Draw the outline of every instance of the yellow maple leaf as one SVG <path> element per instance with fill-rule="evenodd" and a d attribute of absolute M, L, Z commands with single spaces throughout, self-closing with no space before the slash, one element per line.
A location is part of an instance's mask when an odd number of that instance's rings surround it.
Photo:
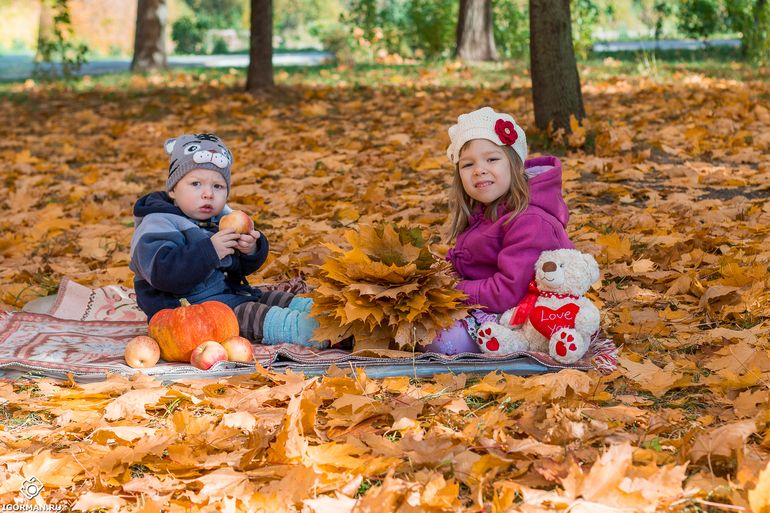
<path fill-rule="evenodd" d="M 586 136 L 586 131 L 584 127 L 580 126 L 579 122 L 572 113 L 570 116 L 570 125 L 571 133 L 568 137 L 568 144 L 572 147 L 581 147 L 585 144 Z"/>
<path fill-rule="evenodd" d="M 688 139 L 698 139 L 706 137 L 708 133 L 707 129 L 701 126 L 695 126 L 685 131 L 685 137 Z"/>
<path fill-rule="evenodd" d="M 766 513 L 770 512 L 770 464 L 760 472 L 754 488 L 748 492 L 748 497 L 752 512 L 757 513 Z"/>
<path fill-rule="evenodd" d="M 613 262 L 620 260 L 624 260 L 632 256 L 631 244 L 629 238 L 625 236 L 621 237 L 616 233 L 611 233 L 609 234 L 602 234 L 596 238 L 596 244 L 603 247 L 603 252 L 606 256 L 608 261 Z"/>
<path fill-rule="evenodd" d="M 672 311 L 671 307 L 667 307 L 667 308 L 663 310 L 658 312 L 659 316 L 663 319 L 670 320 L 674 320 L 681 319 L 688 316 L 688 313 L 682 310 Z"/>
<path fill-rule="evenodd" d="M 644 360 L 643 363 L 635 362 L 621 355 L 618 360 L 620 372 L 631 380 L 636 382 L 644 389 L 649 391 L 657 397 L 661 397 L 676 384 L 679 376 L 674 372 L 669 369 L 662 369 L 649 360 Z"/>
<path fill-rule="evenodd" d="M 300 107 L 300 111 L 303 116 L 310 117 L 319 117 L 327 115 L 327 108 L 325 104 L 321 102 L 312 102 L 314 103 L 304 105 Z"/>
<path fill-rule="evenodd" d="M 84 172 L 87 172 L 87 174 L 84 174 L 82 180 L 85 185 L 92 185 L 98 181 L 100 176 L 98 168 L 95 166 L 84 166 L 84 168 L 91 168 L 89 169 L 80 169 Z"/>
<path fill-rule="evenodd" d="M 697 436 L 689 453 L 692 462 L 696 463 L 702 459 L 709 457 L 718 457 L 731 458 L 733 451 L 741 450 L 749 436 L 757 431 L 756 421 L 752 420 L 748 420 L 740 422 L 733 423 L 712 429 L 703 434 Z"/>

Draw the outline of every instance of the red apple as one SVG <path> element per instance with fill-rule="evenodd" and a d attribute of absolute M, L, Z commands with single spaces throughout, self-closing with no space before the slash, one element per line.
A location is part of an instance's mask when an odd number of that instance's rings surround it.
<path fill-rule="evenodd" d="M 223 230 L 229 228 L 235 228 L 237 234 L 247 234 L 254 228 L 254 224 L 251 218 L 245 212 L 238 210 L 233 210 L 232 212 L 222 217 L 219 223 L 219 230 Z"/>
<path fill-rule="evenodd" d="M 155 340 L 148 336 L 137 336 L 129 341 L 125 347 L 124 356 L 127 363 L 133 368 L 149 368 L 154 366 L 160 358 L 160 349 L 158 344 Z"/>
<path fill-rule="evenodd" d="M 254 362 L 253 349 L 250 341 L 242 337 L 237 336 L 233 336 L 224 340 L 221 344 L 225 349 L 228 356 L 228 360 L 233 361 L 250 363 Z"/>
<path fill-rule="evenodd" d="M 228 356 L 226 351 L 222 345 L 214 341 L 206 341 L 197 346 L 192 352 L 191 357 L 191 364 L 197 368 L 204 370 L 206 370 L 213 366 L 216 362 L 220 361 L 227 360 Z"/>

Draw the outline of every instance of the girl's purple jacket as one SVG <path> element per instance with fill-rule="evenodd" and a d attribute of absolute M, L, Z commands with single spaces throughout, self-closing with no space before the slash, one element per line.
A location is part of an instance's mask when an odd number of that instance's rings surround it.
<path fill-rule="evenodd" d="M 514 307 L 526 296 L 529 283 L 534 278 L 535 264 L 542 251 L 569 248 L 574 248 L 565 230 L 569 219 L 569 210 L 562 196 L 562 176 L 561 163 L 556 157 L 544 156 L 525 161 L 525 168 L 530 177 L 530 206 L 506 225 L 512 213 L 505 214 L 502 206 L 497 221 L 483 218 L 485 206 L 481 204 L 469 223 L 469 227 L 458 236 L 455 247 L 449 250 L 447 258 L 462 278 L 457 287 L 469 296 L 465 303 L 481 305 L 486 312 L 500 313 Z"/>

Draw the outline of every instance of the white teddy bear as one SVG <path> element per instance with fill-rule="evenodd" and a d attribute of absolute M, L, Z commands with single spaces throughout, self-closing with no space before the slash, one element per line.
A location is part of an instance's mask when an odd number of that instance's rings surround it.
<path fill-rule="evenodd" d="M 593 256 L 571 249 L 562 249 L 551 251 L 543 251 L 535 265 L 535 281 L 531 282 L 529 295 L 516 307 L 505 312 L 498 323 L 486 322 L 479 328 L 478 341 L 484 353 L 501 354 L 517 351 L 533 351 L 546 352 L 554 359 L 564 364 L 571 364 L 583 357 L 587 350 L 592 336 L 600 328 L 600 310 L 584 295 L 600 277 L 599 267 Z"/>

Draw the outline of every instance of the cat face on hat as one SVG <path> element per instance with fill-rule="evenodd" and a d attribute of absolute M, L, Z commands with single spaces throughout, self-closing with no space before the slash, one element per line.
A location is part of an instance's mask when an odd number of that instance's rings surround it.
<path fill-rule="evenodd" d="M 216 135 L 205 134 L 187 134 L 166 140 L 164 147 L 166 152 L 170 157 L 169 175 L 166 185 L 166 191 L 170 192 L 183 176 L 194 169 L 209 169 L 221 173 L 225 179 L 229 193 L 231 182 L 230 176 L 233 159 L 232 154 Z"/>

